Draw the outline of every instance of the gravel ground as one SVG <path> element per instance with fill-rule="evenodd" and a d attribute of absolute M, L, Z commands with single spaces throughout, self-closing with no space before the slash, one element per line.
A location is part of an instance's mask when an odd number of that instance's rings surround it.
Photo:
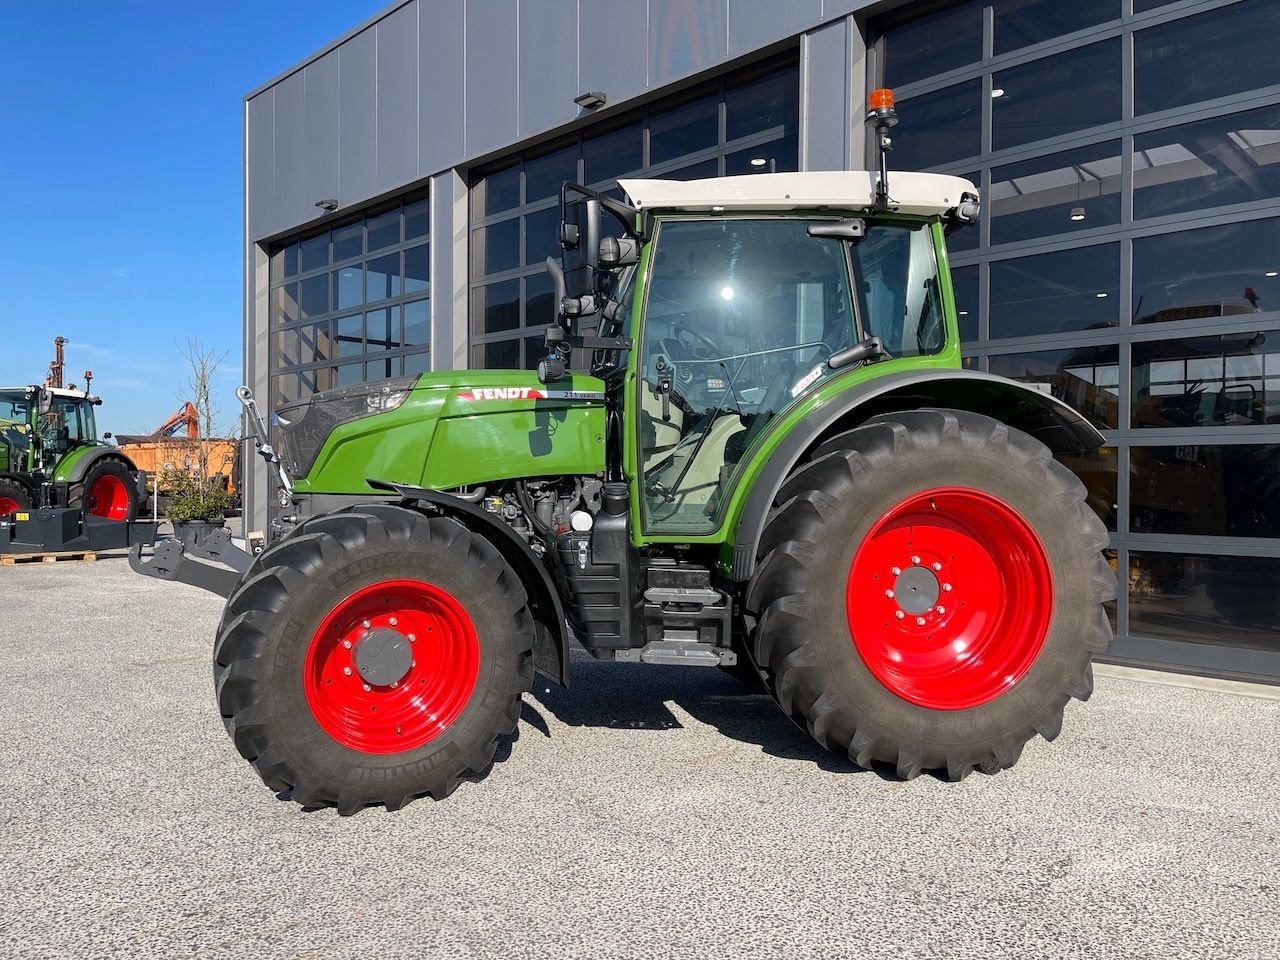
<path fill-rule="evenodd" d="M 120 559 L 0 569 L 8 626 L 0 642 L 0 793 L 0 956 L 410 957 L 840 957 L 1274 957 L 1280 929 L 1280 701 L 1100 676 L 1092 703 L 1070 707 L 1064 734 L 1055 744 L 1032 743 L 1014 772 L 956 783 L 887 781 L 818 750 L 765 700 L 714 670 L 576 663 L 571 693 L 540 683 L 526 701 L 517 739 L 485 782 L 463 785 L 446 803 L 419 802 L 394 815 L 372 810 L 346 820 L 279 801 L 235 753 L 213 706 L 209 653 L 221 601 L 210 594 L 136 577 Z"/>

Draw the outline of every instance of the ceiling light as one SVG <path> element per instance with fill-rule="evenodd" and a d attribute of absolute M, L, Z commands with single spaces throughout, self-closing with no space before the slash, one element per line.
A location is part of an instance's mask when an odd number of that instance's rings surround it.
<path fill-rule="evenodd" d="M 730 286 L 726 285 L 721 289 L 720 294 L 725 301 L 730 301 L 734 299 L 735 293 L 734 289 Z"/>
<path fill-rule="evenodd" d="M 961 310 L 963 311 L 959 311 L 959 316 L 967 316 L 969 312 L 967 311 Z"/>
<path fill-rule="evenodd" d="M 750 160 L 750 165 L 756 167 L 760 167 L 764 166 L 767 162 L 766 158 L 760 157 L 755 157 Z"/>
<path fill-rule="evenodd" d="M 1274 278 L 1280 275 L 1280 271 L 1269 271 L 1264 274 L 1268 278 Z"/>
<path fill-rule="evenodd" d="M 1004 96 L 1005 92 L 1004 88 L 994 87 L 991 92 L 991 97 L 994 99 Z"/>
<path fill-rule="evenodd" d="M 1086 218 L 1086 213 L 1083 207 L 1078 206 L 1073 208 L 1070 213 L 1070 220 L 1077 222 L 1082 221 Z"/>
<path fill-rule="evenodd" d="M 1100 292 L 1095 294 L 1096 298 L 1103 299 L 1108 298 L 1109 294 L 1105 292 Z"/>

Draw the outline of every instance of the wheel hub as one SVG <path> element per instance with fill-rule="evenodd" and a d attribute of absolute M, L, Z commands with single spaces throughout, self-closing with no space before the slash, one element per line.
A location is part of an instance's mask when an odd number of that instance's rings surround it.
<path fill-rule="evenodd" d="M 413 653 L 408 639 L 397 630 L 387 627 L 367 630 L 355 645 L 353 658 L 357 671 L 367 684 L 378 686 L 388 686 L 400 682 L 409 672 L 413 664 Z"/>
<path fill-rule="evenodd" d="M 912 566 L 902 570 L 894 581 L 894 597 L 900 609 L 906 614 L 916 615 L 922 614 L 936 607 L 941 591 L 941 586 L 937 577 L 930 569 L 920 566 Z"/>

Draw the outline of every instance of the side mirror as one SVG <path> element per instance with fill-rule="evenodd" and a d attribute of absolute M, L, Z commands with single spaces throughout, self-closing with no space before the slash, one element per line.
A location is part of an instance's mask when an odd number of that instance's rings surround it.
<path fill-rule="evenodd" d="M 39 388 L 38 411 L 41 416 L 46 415 L 50 413 L 52 409 L 52 395 L 48 389 Z"/>
<path fill-rule="evenodd" d="M 600 241 L 598 263 L 601 269 L 612 270 L 638 263 L 639 245 L 634 238 L 605 237 Z"/>

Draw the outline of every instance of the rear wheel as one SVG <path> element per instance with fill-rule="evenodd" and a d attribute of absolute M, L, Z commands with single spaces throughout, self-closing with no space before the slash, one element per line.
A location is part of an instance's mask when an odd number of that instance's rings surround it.
<path fill-rule="evenodd" d="M 131 521 L 137 518 L 139 496 L 133 471 L 121 460 L 105 458 L 94 462 L 85 473 L 78 496 L 74 497 L 71 505 L 81 507 L 88 515 L 118 521 Z"/>
<path fill-rule="evenodd" d="M 31 500 L 27 489 L 17 481 L 6 478 L 0 478 L 0 517 L 8 516 L 31 507 Z"/>
<path fill-rule="evenodd" d="M 515 729 L 522 695 L 531 685 L 535 627 L 521 582 L 493 546 L 453 521 L 391 506 L 373 505 L 314 519 L 261 554 L 227 604 L 213 655 L 217 696 L 224 722 L 242 756 L 251 761 L 268 786 L 308 806 L 334 806 L 345 815 L 372 804 L 397 809 L 416 797 L 444 798 L 468 775 L 482 775 L 492 761 L 498 738 Z"/>
<path fill-rule="evenodd" d="M 826 746 L 849 754 L 859 765 L 888 764 L 906 779 L 931 769 L 958 780 L 975 768 L 990 772 L 1013 766 L 1031 736 L 1057 737 L 1068 698 L 1087 699 L 1092 689 L 1090 655 L 1107 647 L 1112 633 L 1103 603 L 1114 597 L 1114 578 L 1101 552 L 1107 541 L 1105 528 L 1085 503 L 1085 487 L 1036 440 L 989 418 L 960 411 L 922 410 L 888 415 L 825 443 L 787 482 L 762 540 L 763 557 L 748 595 L 748 609 L 760 617 L 751 647 L 780 704 Z"/>

